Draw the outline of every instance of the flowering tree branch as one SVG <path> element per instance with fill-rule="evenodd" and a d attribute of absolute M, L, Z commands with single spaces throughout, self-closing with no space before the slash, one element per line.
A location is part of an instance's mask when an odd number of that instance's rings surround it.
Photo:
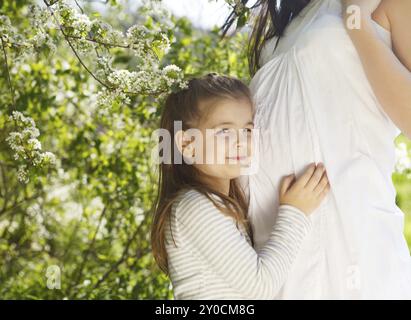
<path fill-rule="evenodd" d="M 158 44 L 170 42 L 160 28 L 157 34 L 147 31 L 149 30 L 137 25 L 130 27 L 126 38 L 124 38 L 121 32 L 107 30 L 108 26 L 103 24 L 96 20 L 90 21 L 84 13 L 83 9 L 76 1 L 76 4 L 82 13 L 79 15 L 74 12 L 72 8 L 66 7 L 64 3 L 58 0 L 51 3 L 46 0 L 43 0 L 58 29 L 81 65 L 99 84 L 109 92 L 113 92 L 118 95 L 123 94 L 126 101 L 126 96 L 146 95 L 155 96 L 160 96 L 168 92 L 171 86 L 179 86 L 184 87 L 183 77 L 180 69 L 175 66 L 167 66 L 161 70 L 156 71 L 161 62 L 158 54 L 155 49 Z M 141 59 L 140 72 L 130 72 L 126 70 L 114 70 L 106 63 L 104 70 L 107 79 L 105 81 L 90 69 L 81 57 L 73 40 L 82 45 L 87 42 L 106 48 L 119 48 L 131 50 Z M 107 33 L 106 38 L 116 38 L 121 41 L 107 41 L 100 33 Z M 93 47 L 98 57 L 102 62 L 105 59 L 99 55 L 97 47 Z M 52 7 L 55 5 L 61 6 L 57 9 L 58 17 Z M 147 38 L 148 34 L 152 39 Z M 77 33 L 77 29 L 82 30 Z M 95 35 L 99 35 L 98 39 Z M 147 67 L 143 66 L 147 63 Z"/>
<path fill-rule="evenodd" d="M 87 66 L 83 61 L 75 49 L 71 42 L 69 38 L 66 34 L 63 28 L 56 17 L 52 9 L 51 8 L 52 4 L 50 4 L 45 0 L 43 0 L 43 1 L 47 7 L 51 15 L 58 26 L 63 36 L 66 40 L 73 53 L 74 53 L 79 62 L 83 67 L 95 80 L 108 89 L 112 90 L 115 89 L 111 87 L 98 78 Z M 57 2 L 56 0 L 55 3 Z"/>

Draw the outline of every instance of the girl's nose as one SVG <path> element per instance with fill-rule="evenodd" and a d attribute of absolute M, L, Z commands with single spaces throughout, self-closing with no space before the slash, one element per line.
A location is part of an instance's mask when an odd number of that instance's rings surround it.
<path fill-rule="evenodd" d="M 248 146 L 248 140 L 247 133 L 243 133 L 242 131 L 244 130 L 238 130 L 237 137 L 237 139 L 235 147 L 237 148 L 237 152 L 241 153 L 239 152 L 242 150 L 246 150 Z"/>

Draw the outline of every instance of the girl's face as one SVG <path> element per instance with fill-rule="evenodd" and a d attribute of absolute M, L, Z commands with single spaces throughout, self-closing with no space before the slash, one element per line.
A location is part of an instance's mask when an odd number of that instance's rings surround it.
<path fill-rule="evenodd" d="M 203 145 L 194 143 L 194 152 L 196 157 L 200 152 L 199 159 L 203 159 L 202 163 L 195 163 L 196 168 L 210 178 L 230 180 L 239 177 L 245 169 L 249 167 L 251 161 L 252 151 L 252 129 L 254 128 L 253 119 L 253 107 L 250 101 L 246 98 L 240 99 L 228 99 L 220 100 L 214 105 L 207 109 L 205 116 L 201 120 L 197 127 L 202 134 Z"/>

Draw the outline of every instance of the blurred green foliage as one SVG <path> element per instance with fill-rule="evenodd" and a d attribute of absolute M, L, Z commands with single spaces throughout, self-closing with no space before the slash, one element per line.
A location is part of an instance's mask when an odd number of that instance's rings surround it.
<path fill-rule="evenodd" d="M 63 39 L 55 37 L 56 54 L 44 52 L 20 59 L 12 54 L 13 48 L 6 48 L 12 85 L 14 89 L 16 110 L 33 118 L 40 131 L 39 139 L 44 149 L 52 151 L 58 160 L 58 167 L 49 169 L 46 174 L 31 174 L 29 183 L 25 184 L 17 180 L 17 164 L 5 139 L 11 129 L 0 125 L 0 298 L 6 299 L 172 299 L 171 283 L 155 266 L 150 250 L 149 236 L 151 217 L 150 212 L 156 192 L 157 182 L 156 169 L 151 167 L 150 158 L 153 145 L 151 134 L 158 124 L 162 100 L 156 97 L 139 95 L 132 97 L 129 104 L 114 103 L 105 107 L 96 108 L 96 81 L 84 70 Z M 173 18 L 173 45 L 161 61 L 162 65 L 177 64 L 186 74 L 199 75 L 209 71 L 237 76 L 248 82 L 247 64 L 244 52 L 246 37 L 241 33 L 228 40 L 221 41 L 217 30 L 205 31 L 194 28 L 189 20 Z M 37 1 L 0 2 L 0 15 L 7 15 L 18 30 L 30 28 L 27 17 L 29 5 Z M 3 54 L 1 55 L 0 100 L 0 123 L 5 124 L 11 100 Z M 108 23 L 119 26 L 118 18 L 126 10 L 114 2 L 101 14 Z M 47 269 L 51 266 L 58 266 L 61 271 L 61 289 L 47 289 Z M 124 68 L 133 68 L 137 62 L 124 50 L 114 50 L 113 59 Z M 122 20 L 124 29 L 142 18 L 129 13 L 126 21 Z M 83 8 L 92 16 L 94 8 L 90 5 Z M 92 57 L 83 57 L 85 62 L 92 62 Z"/>

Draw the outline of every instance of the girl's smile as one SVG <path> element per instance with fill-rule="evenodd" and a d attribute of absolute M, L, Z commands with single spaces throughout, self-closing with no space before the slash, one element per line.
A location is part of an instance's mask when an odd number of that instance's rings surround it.
<path fill-rule="evenodd" d="M 232 160 L 236 160 L 241 161 L 247 159 L 247 156 L 238 156 L 234 157 L 227 157 L 226 159 Z"/>

